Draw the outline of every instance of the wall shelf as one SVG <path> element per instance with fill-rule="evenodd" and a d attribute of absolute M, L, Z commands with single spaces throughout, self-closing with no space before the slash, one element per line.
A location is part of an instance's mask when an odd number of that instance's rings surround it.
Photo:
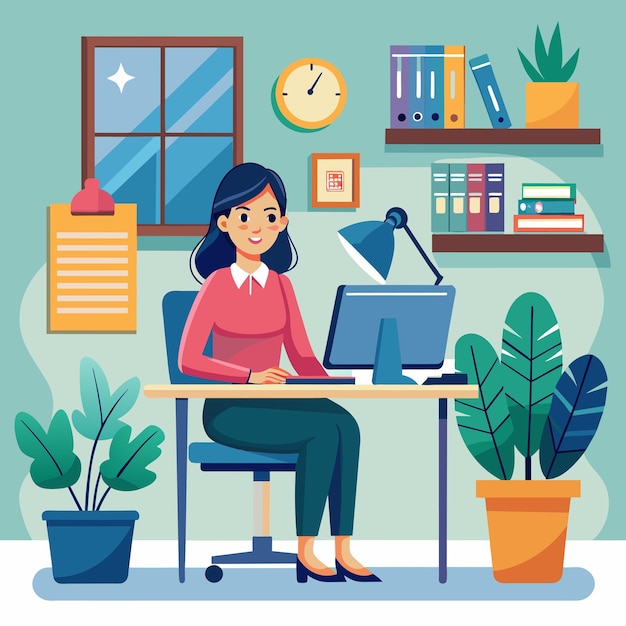
<path fill-rule="evenodd" d="M 425 145 L 446 144 L 470 144 L 493 145 L 497 144 L 544 145 L 552 144 L 585 145 L 600 144 L 600 129 L 590 128 L 558 129 L 510 128 L 509 129 L 473 128 L 447 129 L 387 128 L 385 132 L 385 144 L 421 144 Z"/>
<path fill-rule="evenodd" d="M 432 253 L 445 252 L 604 252 L 604 239 L 603 234 L 579 233 L 458 233 L 434 233 L 432 237 Z"/>

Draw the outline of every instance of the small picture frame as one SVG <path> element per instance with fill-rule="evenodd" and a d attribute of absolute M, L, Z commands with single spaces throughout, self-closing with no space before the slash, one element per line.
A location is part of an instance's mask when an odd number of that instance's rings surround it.
<path fill-rule="evenodd" d="M 312 153 L 312 169 L 311 186 L 312 192 L 311 207 L 328 209 L 339 208 L 358 208 L 360 201 L 360 153 Z"/>

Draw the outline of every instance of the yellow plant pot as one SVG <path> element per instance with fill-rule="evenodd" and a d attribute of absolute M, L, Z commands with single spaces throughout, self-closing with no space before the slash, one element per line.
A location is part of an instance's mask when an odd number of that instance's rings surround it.
<path fill-rule="evenodd" d="M 526 128 L 579 128 L 579 82 L 528 82 L 526 86 Z"/>
<path fill-rule="evenodd" d="M 476 480 L 476 496 L 485 498 L 494 578 L 502 583 L 556 583 L 562 577 L 564 554 L 569 512 L 570 498 L 580 496 L 580 480 L 545 480 Z"/>

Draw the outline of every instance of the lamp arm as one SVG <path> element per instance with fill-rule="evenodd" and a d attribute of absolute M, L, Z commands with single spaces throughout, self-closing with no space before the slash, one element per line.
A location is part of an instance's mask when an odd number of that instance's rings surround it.
<path fill-rule="evenodd" d="M 424 260 L 428 265 L 436 278 L 435 285 L 439 285 L 443 278 L 442 274 L 439 272 L 426 253 L 406 223 L 402 226 L 411 240 L 420 253 Z"/>

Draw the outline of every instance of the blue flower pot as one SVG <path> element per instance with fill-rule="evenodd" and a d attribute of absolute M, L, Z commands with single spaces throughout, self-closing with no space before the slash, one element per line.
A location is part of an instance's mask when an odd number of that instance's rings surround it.
<path fill-rule="evenodd" d="M 128 577 L 131 546 L 135 520 L 140 517 L 137 511 L 45 511 L 41 517 L 46 520 L 54 580 L 59 583 L 123 583 Z"/>

